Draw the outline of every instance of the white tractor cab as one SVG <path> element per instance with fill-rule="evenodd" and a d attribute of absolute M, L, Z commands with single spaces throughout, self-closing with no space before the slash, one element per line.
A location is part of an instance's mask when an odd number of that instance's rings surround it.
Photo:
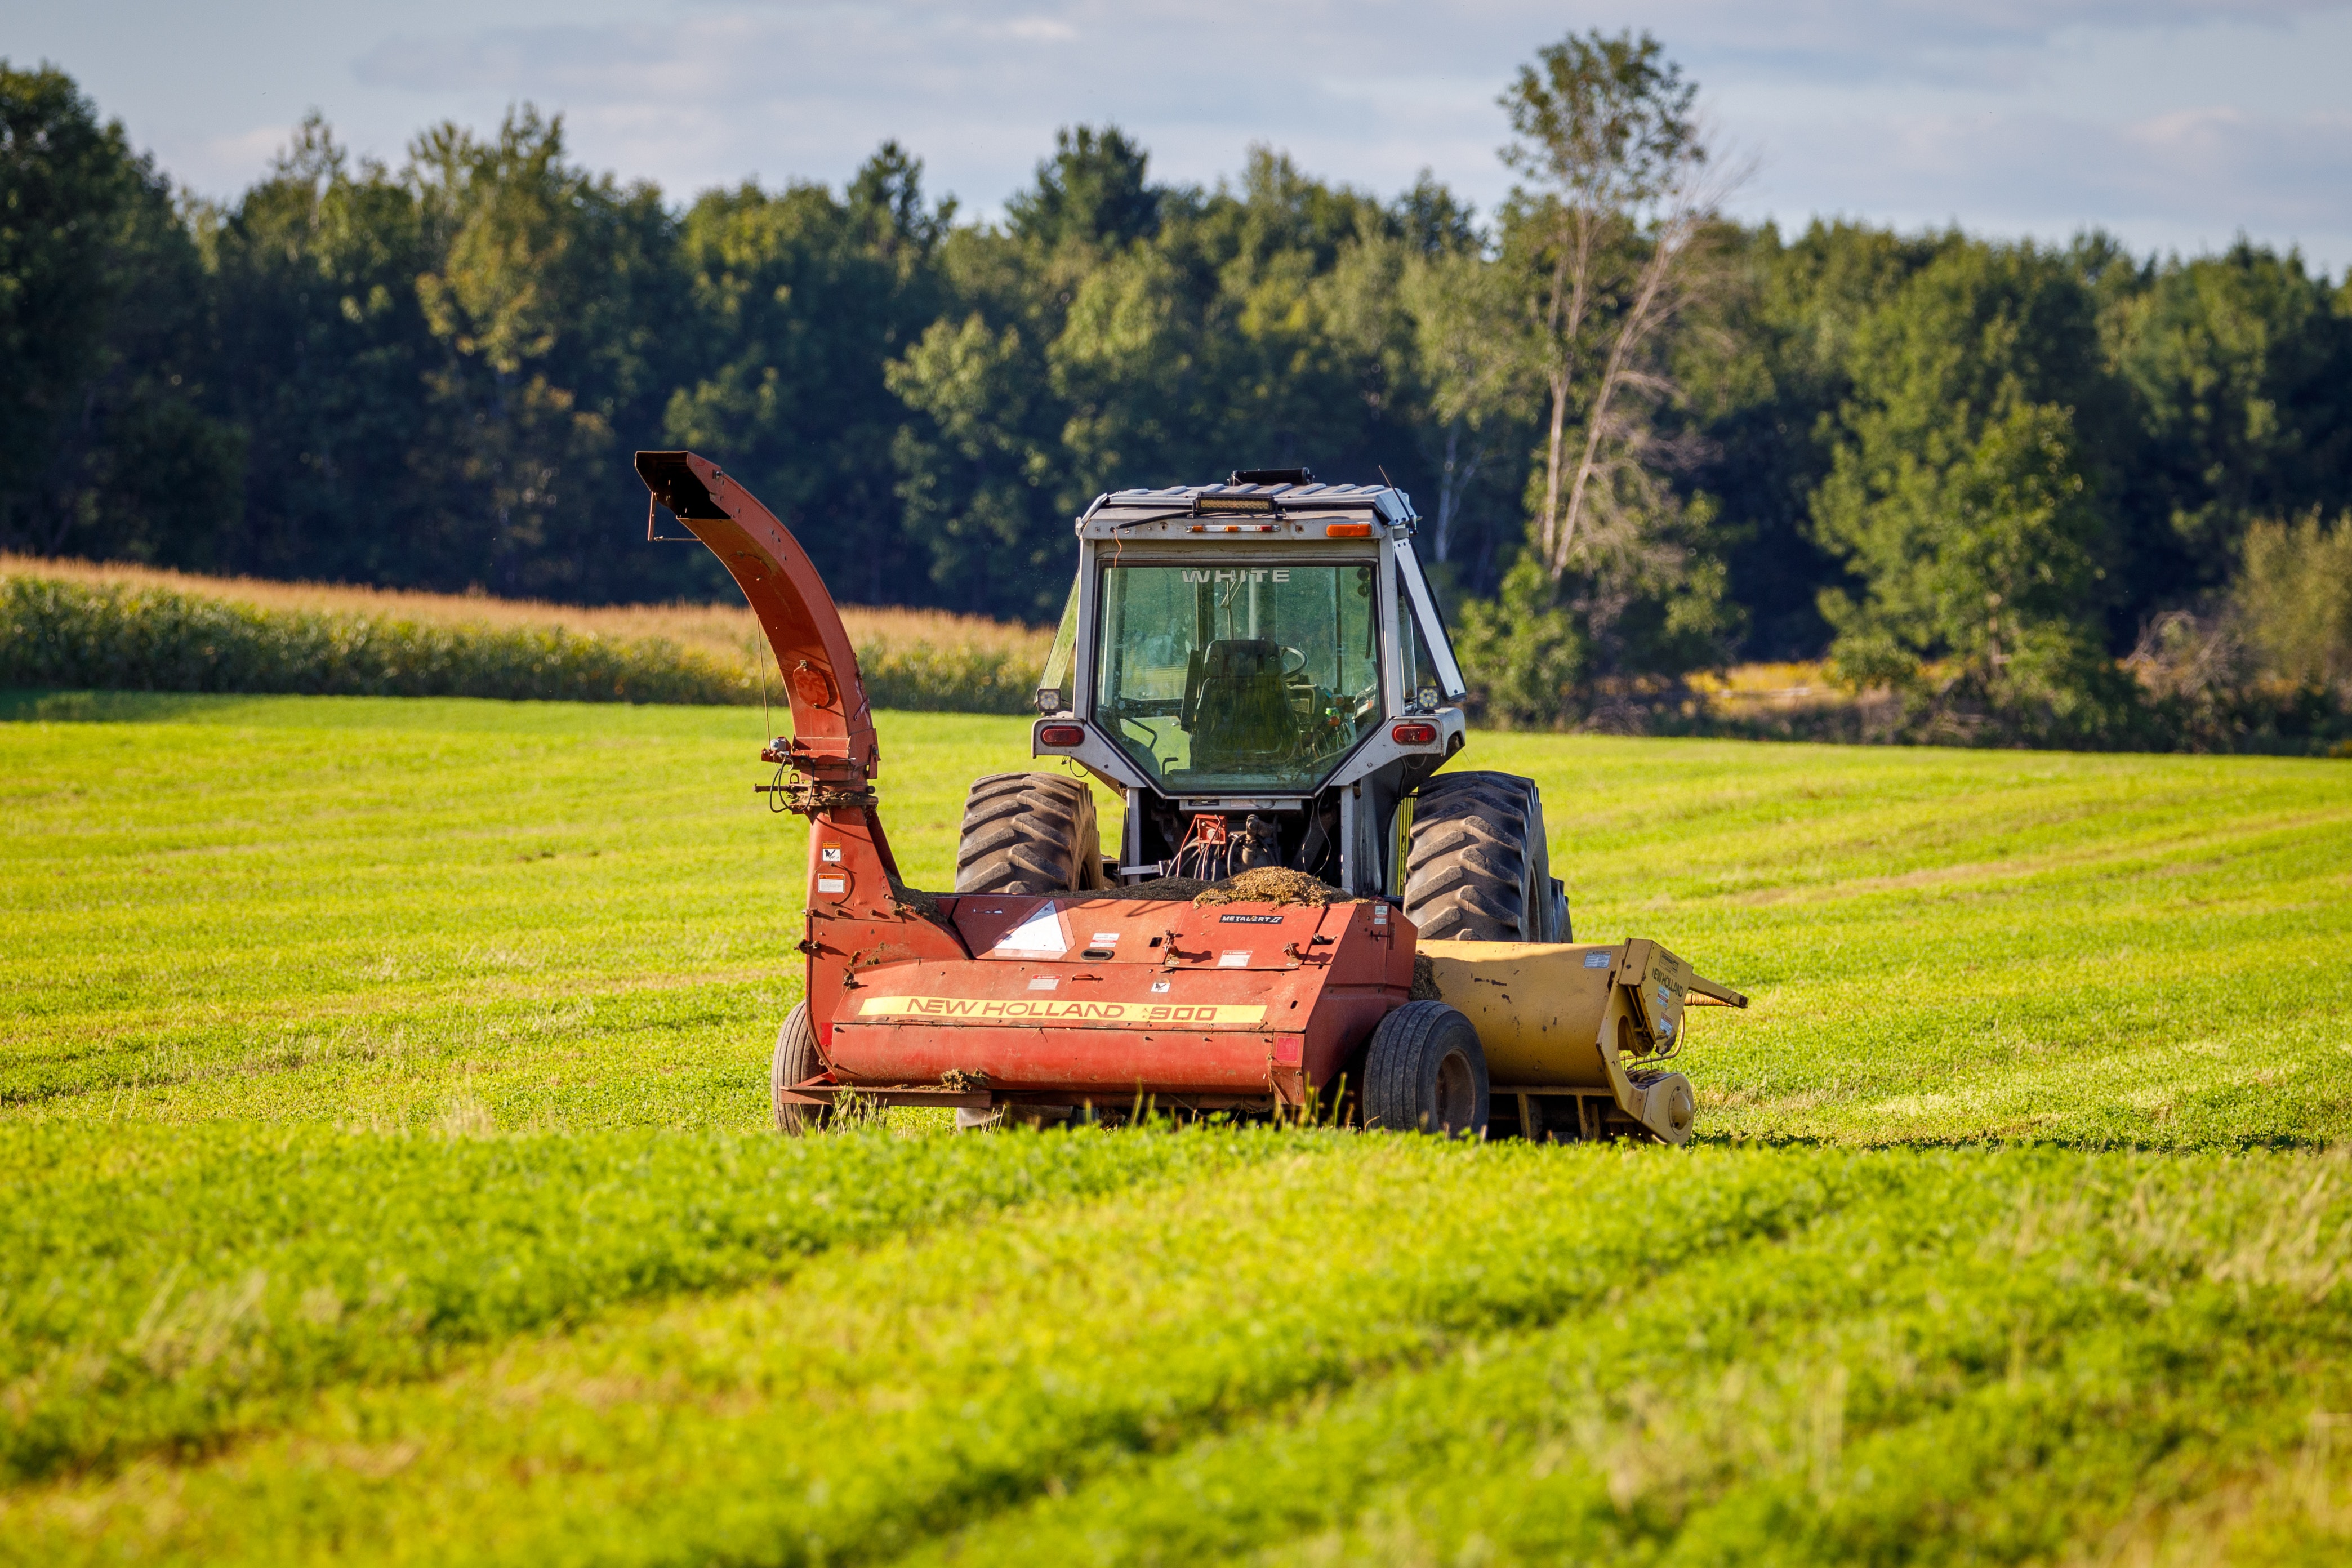
<path fill-rule="evenodd" d="M 1571 940 L 1563 887 L 1550 877 L 1537 786 L 1508 774 L 1437 770 L 1465 744 L 1465 684 L 1412 542 L 1418 518 L 1406 493 L 1389 486 L 1318 484 L 1306 469 L 1237 470 L 1226 484 L 1118 491 L 1099 497 L 1078 521 L 1079 570 L 1038 690 L 1033 754 L 1074 761 L 1126 798 L 1124 837 L 1115 858 L 1099 858 L 1090 797 L 1076 780 L 1034 773 L 1002 775 L 974 784 L 959 858 L 958 891 L 1050 892 L 1182 877 L 1212 881 L 1258 867 L 1292 867 L 1350 893 L 1397 901 L 1424 937 L 1535 942 Z"/>

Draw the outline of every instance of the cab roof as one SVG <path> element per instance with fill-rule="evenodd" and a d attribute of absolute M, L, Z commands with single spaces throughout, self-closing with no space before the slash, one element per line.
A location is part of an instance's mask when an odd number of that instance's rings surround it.
<path fill-rule="evenodd" d="M 1189 533 L 1204 531 L 1188 525 L 1206 521 L 1242 526 L 1215 531 L 1254 533 L 1291 532 L 1292 529 L 1264 527 L 1311 513 L 1318 522 L 1347 519 L 1370 521 L 1409 535 L 1418 517 L 1406 492 L 1389 485 L 1302 483 L 1259 484 L 1232 481 L 1202 485 L 1129 489 L 1099 495 L 1078 520 L 1078 531 L 1092 536 L 1128 531 L 1144 524 L 1164 523 L 1169 532 Z"/>

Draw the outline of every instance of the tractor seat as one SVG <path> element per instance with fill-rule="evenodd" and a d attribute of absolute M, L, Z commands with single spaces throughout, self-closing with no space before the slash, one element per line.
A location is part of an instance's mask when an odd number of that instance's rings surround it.
<path fill-rule="evenodd" d="M 1289 761 L 1300 731 L 1283 675 L 1281 645 L 1271 639 L 1223 639 L 1209 644 L 1198 666 L 1192 726 L 1192 768 L 1205 773 L 1260 770 Z"/>

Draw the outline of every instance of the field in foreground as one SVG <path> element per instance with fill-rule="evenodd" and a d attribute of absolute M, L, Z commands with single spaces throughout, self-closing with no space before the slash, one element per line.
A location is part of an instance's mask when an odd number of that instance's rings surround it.
<path fill-rule="evenodd" d="M 1696 1150 L 1465 1148 L 1310 1131 L 947 1138 L 920 1122 L 791 1144 L 763 1132 L 765 1045 L 792 999 L 799 825 L 758 807 L 757 716 L 733 711 L 325 699 L 145 699 L 110 722 L 0 724 L 0 1560 L 793 1562 L 970 1561 L 2338 1561 L 2352 1532 L 2352 1169 L 2329 1149 L 2352 1131 L 2352 768 L 2317 762 L 1894 751 L 1479 736 L 1475 762 L 1538 777 L 1581 936 L 1652 935 L 1758 997 L 1752 1013 L 1702 1016 L 1691 1060 L 1706 1143 Z M 944 883 L 963 780 L 1025 763 L 1018 721 L 898 715 L 885 722 L 887 821 L 915 880 Z"/>

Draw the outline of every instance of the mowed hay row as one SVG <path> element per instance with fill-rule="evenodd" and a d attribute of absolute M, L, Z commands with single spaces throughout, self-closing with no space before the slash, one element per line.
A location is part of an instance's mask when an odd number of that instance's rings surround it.
<path fill-rule="evenodd" d="M 462 1348 L 588 1319 L 626 1302 L 782 1279 L 816 1255 L 1030 1203 L 1181 1181 L 1296 1152 L 1266 1132 L 1200 1131 L 1180 1138 L 989 1141 L 894 1138 L 877 1127 L 837 1137 L 682 1136 L 658 1130 L 494 1138 L 449 1116 L 433 1127 L 392 1134 L 229 1121 L 169 1129 L 59 1124 L 0 1127 L 0 1173 L 18 1200 L 0 1215 L 0 1487 L 59 1473 L 101 1473 L 153 1450 L 196 1451 L 289 1419 L 320 1387 L 407 1381 L 442 1372 Z"/>
<path fill-rule="evenodd" d="M 2321 1562 L 2343 1544 L 2345 1461 L 2314 1420 L 2352 1394 L 2338 1235 L 2352 1216 L 2338 1158 L 2010 1152 L 1481 1148 L 1346 1134 L 1289 1132 L 1296 1156 L 1206 1172 L 1183 1184 L 1034 1205 L 819 1258 L 782 1283 L 635 1308 L 454 1363 L 442 1381 L 346 1388 L 226 1451 L 0 1493 L 0 1561 L 797 1563 L 920 1562 L 2017 1562 L 2158 1560 L 2163 1547 L 2263 1532 Z M 1019 1159 L 1036 1136 L 1010 1134 L 986 1157 Z"/>
<path fill-rule="evenodd" d="M 59 561 L 0 554 L 0 687 L 343 695 L 459 696 L 568 700 L 760 704 L 765 643 L 755 618 L 744 605 L 563 605 L 544 602 L 190 574 L 130 564 Z M 1046 631 L 940 611 L 845 606 L 842 613 L 876 707 L 910 710 L 1025 712 L 1052 638 Z M 771 678 L 766 697 L 781 705 L 782 693 Z"/>

